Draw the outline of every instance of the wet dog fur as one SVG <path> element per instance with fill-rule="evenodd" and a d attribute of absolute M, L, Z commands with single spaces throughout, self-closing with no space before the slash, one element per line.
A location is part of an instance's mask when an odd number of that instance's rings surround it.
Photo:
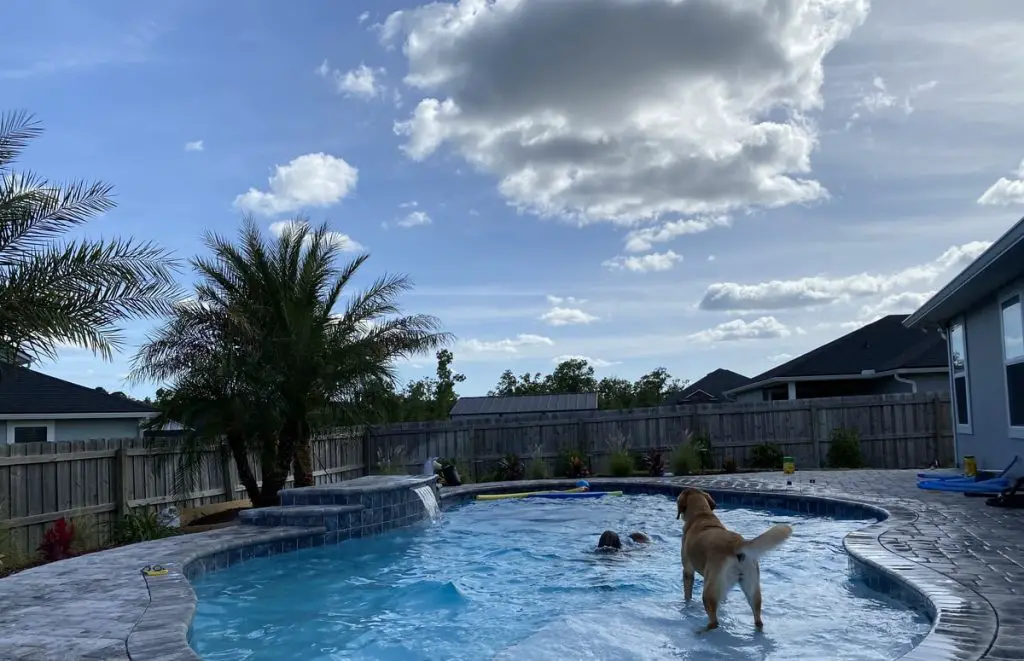
<path fill-rule="evenodd" d="M 742 536 L 727 529 L 713 512 L 717 505 L 709 493 L 694 488 L 687 488 L 677 498 L 677 519 L 682 518 L 684 522 L 681 556 L 683 568 L 684 598 L 688 603 L 692 598 L 695 572 L 703 577 L 702 601 L 708 617 L 707 631 L 718 627 L 718 608 L 734 585 L 739 585 L 753 613 L 755 626 L 759 631 L 764 627 L 761 615 L 762 600 L 760 582 L 759 558 L 780 545 L 790 537 L 792 530 L 788 525 L 777 525 L 752 540 L 744 540 Z"/>

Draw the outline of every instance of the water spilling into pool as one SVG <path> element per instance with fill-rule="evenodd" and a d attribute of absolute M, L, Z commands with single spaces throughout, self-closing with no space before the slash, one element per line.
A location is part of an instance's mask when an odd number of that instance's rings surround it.
<path fill-rule="evenodd" d="M 654 495 L 572 501 L 515 500 L 477 503 L 446 512 L 440 523 L 423 524 L 376 537 L 250 561 L 201 578 L 194 584 L 200 601 L 193 627 L 193 645 L 205 660 L 324 661 L 328 660 L 421 661 L 516 659 L 531 661 L 630 661 L 672 659 L 711 661 L 887 661 L 907 652 L 930 628 L 924 617 L 850 579 L 842 536 L 869 523 L 727 508 L 717 511 L 726 525 L 750 537 L 781 521 L 794 526 L 793 538 L 762 561 L 765 633 L 754 633 L 750 611 L 738 589 L 733 591 L 720 614 L 723 629 L 699 636 L 696 631 L 706 620 L 700 601 L 700 577 L 692 604 L 683 604 L 679 553 L 680 527 L 672 500 Z M 654 544 L 618 554 L 593 553 L 600 532 L 607 528 L 626 533 L 639 529 L 652 535 Z"/>
<path fill-rule="evenodd" d="M 440 514 L 440 508 L 433 489 L 429 486 L 422 486 L 414 489 L 414 491 L 423 504 L 430 520 L 435 520 L 439 518 Z"/>

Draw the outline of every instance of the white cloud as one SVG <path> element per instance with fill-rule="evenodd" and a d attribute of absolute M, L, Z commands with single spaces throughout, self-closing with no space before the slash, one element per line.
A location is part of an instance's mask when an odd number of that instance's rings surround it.
<path fill-rule="evenodd" d="M 580 355 L 563 355 L 553 358 L 551 362 L 556 364 L 556 365 L 569 360 L 581 360 L 585 361 L 591 366 L 597 368 L 601 368 L 613 366 L 619 364 L 618 362 L 592 358 Z"/>
<path fill-rule="evenodd" d="M 533 334 L 520 334 L 513 338 L 490 341 L 475 339 L 468 339 L 461 343 L 464 350 L 476 353 L 496 353 L 515 354 L 524 348 L 542 346 L 554 346 L 554 341 L 547 337 Z"/>
<path fill-rule="evenodd" d="M 1024 204 L 1024 161 L 1023 159 L 1017 169 L 1013 174 L 1014 178 L 1001 177 L 978 198 L 977 203 L 981 205 L 992 206 L 1003 206 Z"/>
<path fill-rule="evenodd" d="M 632 253 L 645 252 L 651 250 L 655 243 L 663 243 L 671 241 L 680 236 L 705 232 L 718 227 L 728 227 L 731 223 L 730 218 L 723 216 L 714 217 L 671 221 L 655 227 L 648 227 L 631 231 L 625 236 L 625 250 Z"/>
<path fill-rule="evenodd" d="M 372 68 L 362 64 L 355 68 L 343 73 L 339 70 L 331 68 L 325 59 L 315 71 L 321 77 L 331 81 L 336 91 L 346 96 L 369 100 L 383 95 L 386 88 L 382 83 L 379 78 L 387 73 L 384 68 Z"/>
<path fill-rule="evenodd" d="M 873 274 L 865 273 L 842 277 L 813 276 L 792 280 L 777 280 L 750 285 L 729 282 L 712 284 L 706 290 L 699 304 L 700 309 L 721 311 L 730 310 L 776 310 L 809 307 L 844 300 L 893 294 L 904 288 L 925 285 L 934 285 L 944 276 L 959 272 L 990 246 L 991 242 L 975 241 L 948 249 L 934 261 L 888 274 Z"/>
<path fill-rule="evenodd" d="M 708 255 L 707 260 L 708 262 L 712 262 L 716 260 L 716 256 L 712 254 L 710 255 Z"/>
<path fill-rule="evenodd" d="M 788 337 L 793 334 L 792 330 L 772 316 L 758 318 L 749 322 L 741 319 L 735 319 L 718 325 L 712 328 L 689 335 L 687 339 L 694 342 L 708 343 L 730 341 L 776 339 Z"/>
<path fill-rule="evenodd" d="M 660 253 L 652 253 L 640 256 L 633 255 L 629 256 L 620 256 L 603 261 L 603 266 L 612 270 L 626 270 L 637 273 L 666 271 L 671 269 L 678 262 L 682 261 L 683 257 L 672 250 Z"/>
<path fill-rule="evenodd" d="M 295 211 L 307 207 L 328 207 L 340 201 L 355 189 L 358 179 L 358 170 L 343 159 L 322 153 L 311 153 L 296 158 L 287 164 L 275 166 L 274 174 L 268 180 L 268 192 L 250 188 L 247 192 L 237 196 L 234 202 L 236 207 L 252 213 L 268 216 Z"/>
<path fill-rule="evenodd" d="M 397 222 L 397 225 L 403 228 L 409 228 L 432 224 L 432 219 L 426 212 L 417 210 L 409 213 L 402 219 Z"/>
<path fill-rule="evenodd" d="M 418 202 L 414 200 L 402 203 L 397 206 L 404 209 L 410 208 L 414 208 L 418 207 Z"/>
<path fill-rule="evenodd" d="M 913 101 L 920 94 L 935 88 L 938 83 L 934 80 L 911 86 L 904 95 L 900 98 L 890 92 L 884 79 L 880 76 L 875 76 L 872 81 L 871 88 L 862 94 L 861 98 L 854 105 L 854 111 L 846 126 L 847 130 L 858 120 L 862 118 L 863 113 L 874 115 L 896 108 L 900 108 L 904 114 L 909 115 L 914 112 Z"/>
<path fill-rule="evenodd" d="M 365 11 L 358 15 L 357 20 L 359 24 L 363 24 L 369 19 L 370 15 L 370 11 Z"/>
<path fill-rule="evenodd" d="M 882 316 L 893 314 L 911 314 L 933 296 L 935 291 L 927 292 L 904 292 L 888 295 L 875 304 L 862 306 L 860 313 L 860 317 L 874 320 Z"/>
<path fill-rule="evenodd" d="M 356 252 L 363 251 L 364 247 L 346 234 L 338 232 L 327 232 L 325 236 L 326 241 L 333 244 L 342 252 Z M 308 223 L 293 220 L 273 222 L 268 228 L 274 236 L 279 237 L 286 232 L 301 225 L 308 226 Z M 308 234 L 304 242 L 308 245 L 313 238 Z"/>
<path fill-rule="evenodd" d="M 390 14 L 380 30 L 385 45 L 401 41 L 408 64 L 407 86 L 424 94 L 408 119 L 395 125 L 409 157 L 421 161 L 448 144 L 473 166 L 497 177 L 499 192 L 515 207 L 545 216 L 567 217 L 579 222 L 608 221 L 626 223 L 668 215 L 716 214 L 753 207 L 771 208 L 827 198 L 825 187 L 810 177 L 810 158 L 819 140 L 812 114 L 822 108 L 823 59 L 866 20 L 868 0 L 785 0 L 755 3 L 738 0 L 690 0 L 686 2 L 624 2 L 617 0 L 561 0 L 557 2 L 460 2 L 438 2 Z"/>
<path fill-rule="evenodd" d="M 598 320 L 597 316 L 588 313 L 578 308 L 570 308 L 555 306 L 541 315 L 539 319 L 552 326 L 558 326 L 588 324 Z"/>
<path fill-rule="evenodd" d="M 197 140 L 195 141 L 186 142 L 183 149 L 187 152 L 200 152 L 204 151 L 204 140 Z"/>
<path fill-rule="evenodd" d="M 780 364 L 790 360 L 795 356 L 787 353 L 779 353 L 768 356 L 767 359 L 770 363 Z"/>

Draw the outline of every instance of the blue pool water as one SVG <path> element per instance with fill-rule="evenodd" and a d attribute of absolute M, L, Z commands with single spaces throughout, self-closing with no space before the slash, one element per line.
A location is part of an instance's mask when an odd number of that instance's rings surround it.
<path fill-rule="evenodd" d="M 718 514 L 727 526 L 750 537 L 781 521 L 794 526 L 794 537 L 762 561 L 765 633 L 754 633 L 751 614 L 740 590 L 734 589 L 719 615 L 723 629 L 698 635 L 706 619 L 701 605 L 699 576 L 692 604 L 682 601 L 680 550 L 681 527 L 671 500 L 653 495 L 578 501 L 510 500 L 471 504 L 446 512 L 439 523 L 425 523 L 376 537 L 254 560 L 205 576 L 194 583 L 199 601 L 192 634 L 194 647 L 205 660 L 327 660 L 424 661 L 514 659 L 530 661 L 691 659 L 705 661 L 890 660 L 907 651 L 929 630 L 926 618 L 850 579 L 842 536 L 870 523 L 721 507 Z M 655 540 L 651 546 L 613 555 L 593 552 L 599 535 L 604 528 L 647 531 Z"/>

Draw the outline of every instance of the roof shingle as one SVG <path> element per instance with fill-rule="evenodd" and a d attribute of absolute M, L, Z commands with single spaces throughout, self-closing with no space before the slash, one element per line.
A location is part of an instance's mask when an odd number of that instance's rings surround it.
<path fill-rule="evenodd" d="M 746 385 L 751 382 L 750 378 L 727 369 L 720 368 L 706 375 L 679 392 L 668 396 L 666 403 L 671 405 L 681 403 L 698 391 L 702 391 L 720 400 L 728 399 L 724 392 Z"/>
<path fill-rule="evenodd" d="M 43 374 L 29 369 L 4 363 L 0 368 L 0 419 L 5 415 L 24 415 L 31 414 L 50 415 L 120 413 L 139 413 L 141 418 L 158 411 L 154 408 L 133 400 L 109 394 Z"/>
<path fill-rule="evenodd" d="M 558 412 L 581 410 L 596 410 L 598 406 L 598 393 L 575 393 L 573 394 L 541 395 L 528 395 L 501 397 L 460 397 L 450 412 L 450 416 L 475 415 L 495 415 L 529 413 Z"/>

